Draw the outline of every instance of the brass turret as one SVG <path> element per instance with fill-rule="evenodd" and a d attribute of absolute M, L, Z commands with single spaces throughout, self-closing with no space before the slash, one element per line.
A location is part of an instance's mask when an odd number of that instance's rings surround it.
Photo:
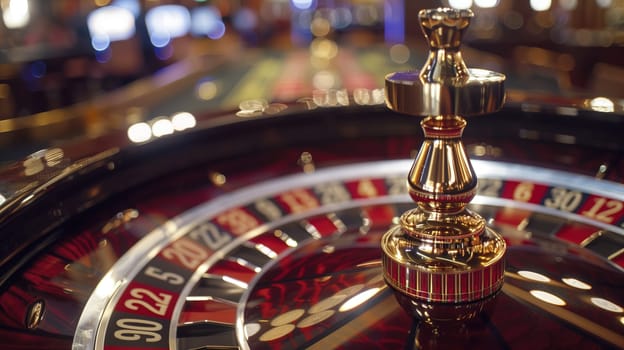
<path fill-rule="evenodd" d="M 396 292 L 399 301 L 410 313 L 428 322 L 440 320 L 459 320 L 473 317 L 501 288 L 503 283 L 505 243 L 502 237 L 486 226 L 484 218 L 466 208 L 476 194 L 477 178 L 461 140 L 467 117 L 493 112 L 501 108 L 504 102 L 504 75 L 482 69 L 467 69 L 460 51 L 461 39 L 473 16 L 472 11 L 441 8 L 420 11 L 419 20 L 430 48 L 428 59 L 420 71 L 399 72 L 386 75 L 386 102 L 389 108 L 397 112 L 424 117 L 421 123 L 425 139 L 409 173 L 407 183 L 409 193 L 417 207 L 402 214 L 399 224 L 388 231 L 382 239 L 384 279 Z"/>

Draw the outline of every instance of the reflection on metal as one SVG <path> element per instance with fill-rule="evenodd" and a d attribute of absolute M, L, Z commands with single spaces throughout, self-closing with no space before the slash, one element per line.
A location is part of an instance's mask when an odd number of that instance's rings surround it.
<path fill-rule="evenodd" d="M 353 284 L 336 291 L 326 290 L 321 292 L 327 296 L 315 302 L 301 300 L 302 306 L 288 310 L 260 323 L 251 322 L 245 324 L 245 328 L 250 327 L 246 335 L 248 339 L 257 334 L 261 333 L 257 339 L 261 342 L 268 342 L 280 339 L 293 332 L 322 324 L 339 313 L 353 312 L 357 315 L 361 312 L 370 314 L 373 309 L 378 309 L 380 304 L 364 307 L 360 307 L 374 298 L 388 300 L 387 296 L 380 295 L 387 288 L 378 277 L 375 275 L 364 283 Z M 332 331 L 327 337 L 310 343 L 311 348 L 319 348 L 318 345 L 324 343 L 324 340 L 343 333 Z M 396 310 L 396 304 L 391 307 L 386 307 L 383 313 L 374 313 L 376 319 L 381 319 L 391 311 Z M 348 323 L 354 324 L 356 328 L 360 329 L 361 323 L 353 321 Z M 382 306 L 388 302 L 381 301 Z M 340 343 L 336 341 L 333 345 Z"/>
<path fill-rule="evenodd" d="M 259 243 L 255 245 L 255 248 L 263 254 L 270 258 L 270 259 L 274 259 L 277 258 L 278 254 L 269 247 L 263 244 Z"/>
<path fill-rule="evenodd" d="M 267 108 L 268 103 L 266 100 L 262 99 L 253 99 L 249 100 L 245 100 L 240 102 L 239 105 L 239 109 L 242 111 L 262 111 L 266 106 Z"/>
<path fill-rule="evenodd" d="M 308 110 L 313 110 L 317 108 L 319 106 L 313 101 L 315 100 L 311 97 L 304 97 L 299 99 L 295 102 L 302 104 L 306 104 L 305 105 Z"/>
<path fill-rule="evenodd" d="M 586 283 L 575 278 L 562 278 L 562 281 L 567 285 L 578 289 L 585 290 L 591 290 L 592 286 Z"/>
<path fill-rule="evenodd" d="M 250 100 L 245 100 L 239 103 L 239 110 L 236 114 L 236 116 L 245 118 L 262 116 L 263 115 L 271 115 L 279 113 L 287 109 L 288 107 L 287 105 L 279 103 L 275 103 L 269 104 L 266 100 L 262 99 L 252 99 Z"/>
<path fill-rule="evenodd" d="M 244 333 L 247 338 L 249 338 L 255 336 L 261 329 L 261 325 L 257 323 L 246 323 L 244 327 Z"/>
<path fill-rule="evenodd" d="M 392 110 L 412 115 L 446 116 L 451 115 L 472 115 L 493 112 L 499 109 L 504 101 L 504 84 L 505 76 L 499 73 L 481 69 L 467 69 L 460 51 L 461 38 L 473 15 L 470 10 L 452 10 L 448 9 L 425 12 L 428 17 L 420 17 L 421 26 L 430 46 L 429 57 L 420 71 L 395 72 L 386 76 L 386 103 Z M 453 29 L 447 25 L 447 21 L 453 21 Z"/>
<path fill-rule="evenodd" d="M 242 289 L 246 289 L 248 288 L 248 284 L 244 282 L 229 276 L 222 276 L 223 281 L 234 285 Z"/>
<path fill-rule="evenodd" d="M 608 256 L 607 259 L 612 260 L 616 259 L 618 257 L 623 254 L 624 254 L 624 248 L 620 249 Z"/>
<path fill-rule="evenodd" d="M 258 339 L 263 342 L 267 342 L 275 340 L 283 337 L 289 334 L 296 329 L 295 325 L 291 324 L 286 324 L 272 328 L 268 331 L 262 334 Z"/>
<path fill-rule="evenodd" d="M 345 301 L 348 297 L 360 292 L 365 286 L 364 284 L 356 284 L 342 290 L 337 293 L 326 298 L 313 305 L 309 308 L 309 312 L 314 314 L 320 312 L 334 308 Z"/>
<path fill-rule="evenodd" d="M 38 176 L 31 176 L 26 183 L 20 182 L 14 191 L 4 194 L 0 194 L 0 221 L 11 216 L 5 214 L 18 210 L 40 196 L 46 193 L 50 187 L 65 179 L 69 178 L 87 167 L 112 156 L 119 152 L 119 148 L 110 148 L 94 155 L 80 160 L 70 164 L 70 159 L 66 157 L 61 158 L 62 151 L 58 149 L 44 150 L 31 154 L 31 160 L 22 164 L 25 177 L 28 174 Z M 115 169 L 108 166 L 109 171 Z"/>
<path fill-rule="evenodd" d="M 597 297 L 594 297 L 590 298 L 591 303 L 598 307 L 607 311 L 613 312 L 616 313 L 624 313 L 624 309 L 623 307 L 603 298 Z"/>
<path fill-rule="evenodd" d="M 267 106 L 264 110 L 264 114 L 269 115 L 277 114 L 287 109 L 289 107 L 285 104 L 279 103 L 272 103 Z"/>
<path fill-rule="evenodd" d="M 595 175 L 595 177 L 599 179 L 603 179 L 607 172 L 608 168 L 608 164 L 601 164 L 598 169 Z"/>
<path fill-rule="evenodd" d="M 351 322 L 347 322 L 340 327 L 333 330 L 326 336 L 307 347 L 308 350 L 321 350 L 330 349 L 343 342 L 356 337 L 362 333 L 362 330 L 368 329 L 381 322 L 388 316 L 397 311 L 398 306 L 391 296 L 386 293 L 379 295 L 379 302 L 371 307 L 366 309 Z"/>
<path fill-rule="evenodd" d="M 531 290 L 529 293 L 534 297 L 542 301 L 553 305 L 560 306 L 564 306 L 567 304 L 564 300 L 557 296 L 551 293 L 540 290 Z"/>
<path fill-rule="evenodd" d="M 169 117 L 163 116 L 155 118 L 148 122 L 138 122 L 129 126 L 127 132 L 128 139 L 134 143 L 141 143 L 149 141 L 153 138 L 157 138 L 172 134 L 181 131 L 196 127 L 196 120 L 195 116 L 188 112 L 179 112 Z"/>
<path fill-rule="evenodd" d="M 328 319 L 333 316 L 337 312 L 334 310 L 326 310 L 315 314 L 310 315 L 303 319 L 297 324 L 297 328 L 306 328 L 314 326 Z"/>
<path fill-rule="evenodd" d="M 595 232 L 578 244 L 582 247 L 585 247 L 600 237 L 604 234 L 604 230 L 600 230 Z"/>
<path fill-rule="evenodd" d="M 286 245 L 292 248 L 297 247 L 298 245 L 297 241 L 293 239 L 287 234 L 281 230 L 278 229 L 274 231 L 274 236 L 279 239 L 283 241 Z"/>
<path fill-rule="evenodd" d="M 353 309 L 364 303 L 373 297 L 383 289 L 380 286 L 375 288 L 371 288 L 359 293 L 352 297 L 343 304 L 339 309 L 340 312 L 345 312 Z"/>
<path fill-rule="evenodd" d="M 536 307 L 558 319 L 562 320 L 591 334 L 612 344 L 624 344 L 624 338 L 621 333 L 617 333 L 601 324 L 595 322 L 579 313 L 572 312 L 565 307 L 561 307 L 561 303 L 565 304 L 564 300 L 551 294 L 555 298 L 551 298 L 550 293 L 535 290 L 528 292 L 509 283 L 504 285 L 503 292 L 511 297 L 516 298 Z M 542 299 L 542 297 L 547 300 L 550 300 L 554 302 L 548 302 Z"/>
<path fill-rule="evenodd" d="M 354 102 L 358 105 L 379 105 L 385 103 L 384 89 L 374 89 L 358 88 L 353 91 L 353 98 Z"/>
<path fill-rule="evenodd" d="M 153 136 L 158 138 L 163 136 L 173 134 L 174 130 L 173 126 L 170 120 L 165 117 L 161 117 L 154 121 L 151 126 L 152 134 Z"/>
<path fill-rule="evenodd" d="M 361 105 L 365 106 L 372 105 L 379 105 L 385 103 L 384 89 L 380 88 L 375 89 L 361 88 L 354 88 L 351 98 L 347 89 L 317 89 L 312 92 L 312 97 L 301 98 L 296 102 L 306 104 L 309 111 L 320 107 L 334 107 L 349 106 L 352 100 L 357 105 Z"/>
<path fill-rule="evenodd" d="M 602 112 L 614 112 L 615 110 L 615 104 L 611 99 L 604 97 L 595 97 L 595 98 L 587 100 L 586 103 L 587 107 L 595 111 Z"/>
<path fill-rule="evenodd" d="M 461 140 L 466 121 L 461 115 L 493 112 L 502 106 L 504 95 L 503 85 L 504 75 L 487 71 L 466 68 L 459 50 L 462 35 L 473 15 L 469 10 L 436 9 L 421 11 L 418 17 L 431 49 L 428 59 L 420 73 L 393 73 L 386 77 L 387 105 L 397 112 L 427 116 L 421 123 L 425 135 L 425 139 L 408 175 L 408 190 L 417 207 L 404 213 L 399 220 L 399 224 L 388 231 L 381 240 L 384 279 L 397 293 L 400 304 L 412 315 L 430 323 L 441 320 L 460 320 L 473 317 L 487 306 L 500 289 L 503 283 L 505 243 L 500 235 L 485 226 L 485 219 L 465 208 L 476 194 L 477 179 Z"/>
<path fill-rule="evenodd" d="M 46 170 L 46 168 L 51 168 L 62 164 L 64 159 L 65 159 L 63 150 L 59 148 L 53 148 L 51 149 L 46 149 L 35 152 L 28 156 L 22 163 L 24 170 L 24 175 L 31 176 L 39 174 Z"/>
<path fill-rule="evenodd" d="M 531 271 L 522 270 L 517 272 L 518 274 L 519 275 L 527 279 L 539 282 L 543 282 L 546 283 L 551 281 L 552 280 L 548 277 L 542 274 Z"/>
<path fill-rule="evenodd" d="M 104 225 L 100 231 L 105 234 L 122 226 L 139 217 L 139 212 L 135 209 L 127 209 L 123 211 L 118 213 L 112 218 L 108 221 Z"/>
<path fill-rule="evenodd" d="M 180 112 L 173 115 L 171 121 L 173 126 L 176 131 L 181 131 L 187 129 L 192 128 L 196 126 L 196 119 L 191 113 L 187 112 Z"/>
<path fill-rule="evenodd" d="M 311 153 L 307 152 L 303 152 L 300 156 L 298 161 L 297 162 L 302 168 L 302 170 L 306 173 L 310 173 L 315 171 L 315 165 Z"/>
<path fill-rule="evenodd" d="M 152 131 L 150 125 L 144 122 L 142 122 L 131 125 L 128 129 L 127 133 L 129 140 L 135 143 L 140 143 L 145 142 L 151 139 L 152 135 Z"/>
<path fill-rule="evenodd" d="M 286 312 L 278 316 L 271 320 L 270 324 L 273 326 L 281 326 L 288 323 L 291 323 L 297 320 L 305 314 L 306 310 L 302 309 L 294 309 Z"/>
<path fill-rule="evenodd" d="M 45 304 L 44 300 L 37 300 L 30 305 L 27 312 L 27 316 L 25 321 L 27 329 L 36 329 L 39 325 L 45 314 Z"/>
<path fill-rule="evenodd" d="M 347 89 L 317 89 L 313 91 L 313 100 L 316 105 L 322 107 L 349 106 L 349 95 Z"/>

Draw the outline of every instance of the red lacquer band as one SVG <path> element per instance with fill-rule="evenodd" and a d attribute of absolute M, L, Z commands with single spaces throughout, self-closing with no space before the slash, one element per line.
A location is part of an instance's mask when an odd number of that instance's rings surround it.
<path fill-rule="evenodd" d="M 491 264 L 479 269 L 472 269 L 461 272 L 453 271 L 452 273 L 427 271 L 417 268 L 411 268 L 401 264 L 384 254 L 383 256 L 384 276 L 387 282 L 396 289 L 412 297 L 432 302 L 446 302 L 455 303 L 475 301 L 492 295 L 502 287 L 504 275 L 504 259 L 499 259 Z"/>

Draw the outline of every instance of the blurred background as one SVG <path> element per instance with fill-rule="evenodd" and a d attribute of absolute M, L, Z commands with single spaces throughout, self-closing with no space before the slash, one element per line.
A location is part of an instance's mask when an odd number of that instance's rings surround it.
<path fill-rule="evenodd" d="M 256 97 L 272 101 L 289 101 L 322 90 L 340 89 L 357 90 L 360 97 L 374 100 L 379 98 L 374 89 L 382 87 L 384 74 L 397 69 L 421 68 L 426 52 L 416 16 L 418 9 L 443 6 L 472 9 L 476 15 L 464 40 L 467 65 L 502 71 L 509 76 L 508 88 L 560 95 L 602 96 L 596 108 L 622 108 L 624 93 L 624 0 L 321 0 L 0 0 L 0 146 L 8 153 L 8 134 L 44 125 L 47 138 L 55 138 L 53 126 L 80 116 L 81 133 L 97 134 L 103 131 L 102 118 L 114 119 L 113 113 L 121 113 L 124 126 L 182 110 L 194 112 L 238 107 L 242 100 Z M 118 106 L 117 112 L 110 112 L 111 105 Z"/>

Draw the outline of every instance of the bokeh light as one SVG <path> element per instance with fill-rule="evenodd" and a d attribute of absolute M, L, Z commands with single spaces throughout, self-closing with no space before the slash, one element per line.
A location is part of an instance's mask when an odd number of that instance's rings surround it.
<path fill-rule="evenodd" d="M 530 4 L 531 8 L 535 11 L 546 11 L 550 9 L 552 5 L 552 0 L 530 0 Z"/>
<path fill-rule="evenodd" d="M 449 0 L 449 6 L 456 9 L 467 9 L 471 8 L 473 3 L 472 0 Z"/>

